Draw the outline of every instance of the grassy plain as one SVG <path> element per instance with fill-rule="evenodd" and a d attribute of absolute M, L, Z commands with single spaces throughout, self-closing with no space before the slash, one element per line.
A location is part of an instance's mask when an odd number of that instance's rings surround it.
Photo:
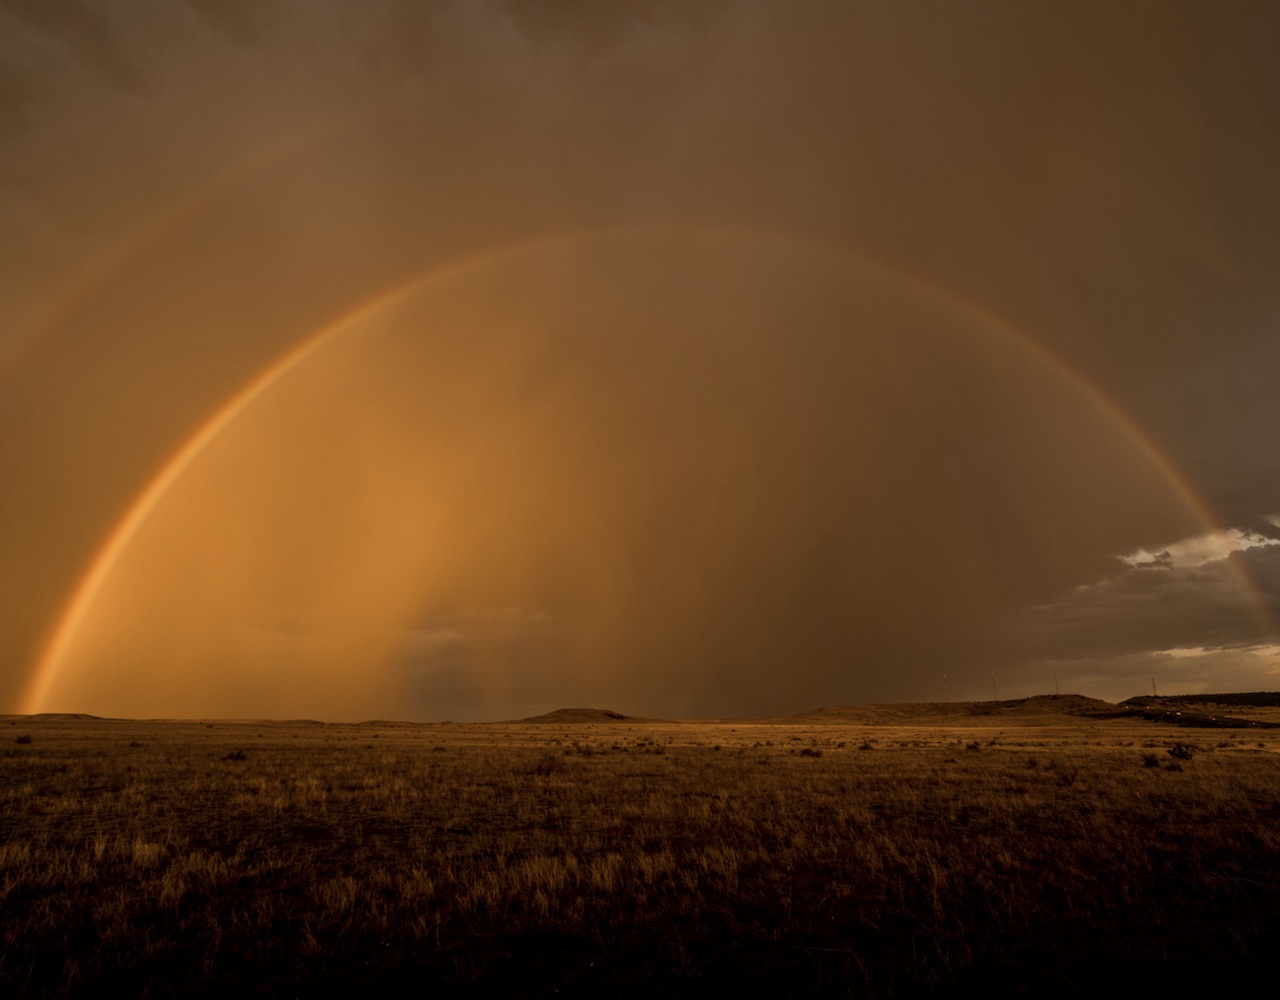
<path fill-rule="evenodd" d="M 171 996 L 700 995 L 728 987 L 753 996 L 1071 995 L 1106 985 L 1210 985 L 1269 970 L 1280 933 L 1280 730 L 1186 730 L 1108 714 L 1071 698 L 986 706 L 905 706 L 836 710 L 774 720 L 674 723 L 566 713 L 546 722 L 479 725 L 279 722 L 148 722 L 60 716 L 0 717 L 0 991 L 4 996 Z"/>

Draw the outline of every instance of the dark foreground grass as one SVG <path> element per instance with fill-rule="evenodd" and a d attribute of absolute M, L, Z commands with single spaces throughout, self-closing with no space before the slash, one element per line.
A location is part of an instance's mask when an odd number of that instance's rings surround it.
<path fill-rule="evenodd" d="M 1280 930 L 1280 758 L 1256 737 L 1180 736 L 1186 754 L 1169 755 L 1168 733 L 1121 722 L 1008 732 L 839 726 L 625 725 L 566 727 L 148 723 L 24 718 L 0 729 L 0 996 L 285 996 L 518 995 L 700 995 L 724 987 L 762 996 L 1070 995 L 1107 984 L 1206 986 L 1268 968 Z"/>

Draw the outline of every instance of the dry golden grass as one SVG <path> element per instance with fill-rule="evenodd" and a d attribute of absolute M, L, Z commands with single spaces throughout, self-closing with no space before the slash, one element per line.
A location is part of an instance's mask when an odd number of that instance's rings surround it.
<path fill-rule="evenodd" d="M 1280 921 L 1280 737 L 1266 732 L 1185 731 L 1132 720 L 1003 716 L 923 718 L 905 724 L 886 722 L 565 723 L 484 725 L 139 722 L 45 717 L 0 719 L 0 994 L 11 996 L 181 995 L 648 994 L 701 995 L 716 986 L 770 996 L 1069 993 L 1119 978 L 1222 976 L 1269 963 Z"/>

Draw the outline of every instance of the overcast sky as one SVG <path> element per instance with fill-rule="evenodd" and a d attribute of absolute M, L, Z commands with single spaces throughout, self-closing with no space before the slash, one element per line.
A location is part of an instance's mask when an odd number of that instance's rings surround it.
<path fill-rule="evenodd" d="M 763 714 L 851 702 L 1027 696 L 1060 688 L 1098 696 L 1280 688 L 1280 417 L 1273 386 L 1280 364 L 1280 17 L 1272 3 L 499 3 L 0 0 L 0 708 L 125 715 L 503 719 L 576 703 L 665 715 Z"/>

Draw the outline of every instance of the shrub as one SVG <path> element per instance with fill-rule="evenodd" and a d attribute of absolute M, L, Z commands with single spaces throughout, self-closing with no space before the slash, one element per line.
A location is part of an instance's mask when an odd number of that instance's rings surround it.
<path fill-rule="evenodd" d="M 542 776 L 548 776 L 561 770 L 565 767 L 563 756 L 544 752 L 535 762 L 533 766 L 533 773 Z"/>

